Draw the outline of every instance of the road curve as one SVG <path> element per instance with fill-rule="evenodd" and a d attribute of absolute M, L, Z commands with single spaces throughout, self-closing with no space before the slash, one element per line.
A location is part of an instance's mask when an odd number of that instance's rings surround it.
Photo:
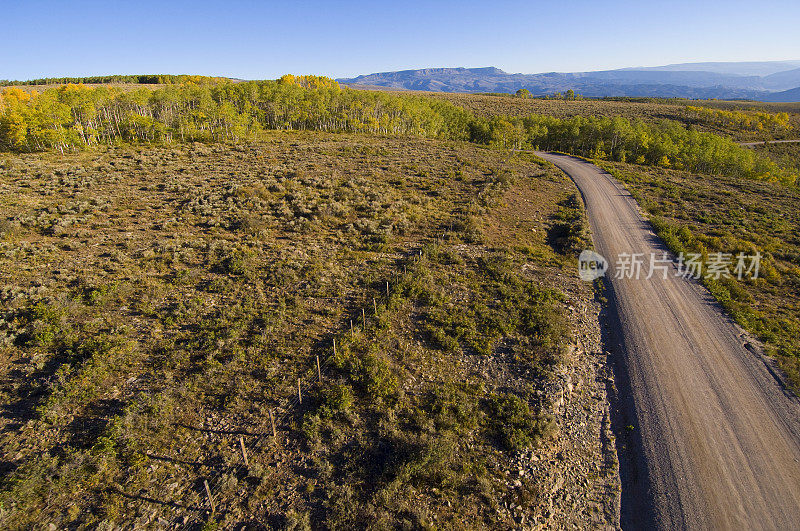
<path fill-rule="evenodd" d="M 624 429 L 620 439 L 623 474 L 623 527 L 673 529 L 800 529 L 800 403 L 785 391 L 748 339 L 698 283 L 676 276 L 674 263 L 666 279 L 659 273 L 649 279 L 614 279 L 616 257 L 621 253 L 663 253 L 666 249 L 641 215 L 635 201 L 613 177 L 589 162 L 562 155 L 536 153 L 565 171 L 574 181 L 584 196 L 596 250 L 609 259 L 610 268 L 606 275 L 613 348 L 618 362 L 617 385 L 626 402 L 627 421 L 634 429 Z"/>

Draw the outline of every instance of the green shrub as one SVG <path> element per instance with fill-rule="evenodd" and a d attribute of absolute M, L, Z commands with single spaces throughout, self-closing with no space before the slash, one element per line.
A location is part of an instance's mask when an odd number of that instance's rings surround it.
<path fill-rule="evenodd" d="M 354 397 L 351 389 L 349 385 L 339 383 L 335 383 L 325 387 L 322 391 L 320 413 L 323 417 L 330 418 L 350 412 L 354 403 Z"/>
<path fill-rule="evenodd" d="M 25 328 L 24 341 L 27 346 L 45 349 L 52 349 L 67 346 L 75 339 L 74 331 L 67 321 L 67 311 L 53 302 L 40 301 L 30 307 L 26 313 L 25 317 L 28 322 Z"/>
<path fill-rule="evenodd" d="M 253 266 L 252 253 L 244 250 L 232 250 L 225 256 L 221 258 L 217 265 L 216 270 L 221 273 L 224 273 L 236 276 L 245 276 L 252 270 Z"/>
<path fill-rule="evenodd" d="M 473 427 L 478 423 L 478 404 L 474 390 L 465 388 L 452 383 L 447 383 L 433 389 L 427 400 L 427 410 L 434 420 L 438 430 L 445 430 L 454 429 L 460 432 Z"/>
<path fill-rule="evenodd" d="M 521 450 L 537 444 L 545 437 L 551 434 L 554 427 L 554 421 L 548 417 L 534 414 L 530 409 L 527 402 L 515 395 L 502 395 L 493 397 L 489 403 L 489 409 L 495 431 L 503 446 L 510 450 Z"/>
<path fill-rule="evenodd" d="M 361 384 L 371 398 L 382 401 L 392 401 L 396 394 L 398 382 L 387 361 L 381 357 L 375 354 L 367 354 L 362 360 L 359 378 Z"/>
<path fill-rule="evenodd" d="M 548 242 L 557 252 L 568 255 L 577 254 L 590 246 L 590 239 L 589 230 L 582 203 L 576 194 L 572 194 L 559 203 L 559 209 L 553 217 L 554 221 L 548 232 Z"/>

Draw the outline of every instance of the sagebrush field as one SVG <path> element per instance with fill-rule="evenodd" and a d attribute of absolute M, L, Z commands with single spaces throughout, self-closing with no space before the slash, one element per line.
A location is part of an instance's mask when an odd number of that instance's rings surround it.
<path fill-rule="evenodd" d="M 2 395 L 3 526 L 21 528 L 49 522 L 65 527 L 221 524 L 226 527 L 261 521 L 277 527 L 303 525 L 350 528 L 368 519 L 379 527 L 500 526 L 554 516 L 546 510 L 555 471 L 575 458 L 554 460 L 520 489 L 509 483 L 507 472 L 521 455 L 545 460 L 572 444 L 552 415 L 558 395 L 552 388 L 575 340 L 576 315 L 567 309 L 592 296 L 571 274 L 570 252 L 586 244 L 585 221 L 573 187 L 563 175 L 524 154 L 515 156 L 462 143 L 311 133 L 274 133 L 255 143 L 109 148 L 63 156 L 55 154 L 7 155 L 2 162 Z M 572 521 L 599 519 L 615 476 L 613 465 L 603 466 L 592 479 L 574 478 L 587 500 L 595 499 L 595 515 L 575 513 Z"/>

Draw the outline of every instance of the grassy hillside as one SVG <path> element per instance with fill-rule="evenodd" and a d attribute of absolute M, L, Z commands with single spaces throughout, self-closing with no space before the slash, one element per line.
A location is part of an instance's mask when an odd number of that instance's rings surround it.
<path fill-rule="evenodd" d="M 442 99 L 464 108 L 479 116 L 490 117 L 500 115 L 515 117 L 524 117 L 531 114 L 539 114 L 558 118 L 585 117 L 619 117 L 650 122 L 672 120 L 697 129 L 722 135 L 740 142 L 800 137 L 800 107 L 796 104 L 771 104 L 755 102 L 736 102 L 635 98 L 623 99 L 579 99 L 575 100 L 523 98 L 506 95 L 482 95 L 447 93 L 425 93 L 427 97 Z M 737 113 L 752 120 L 751 124 L 745 125 L 716 117 L 707 117 L 691 111 L 688 107 L 697 107 L 730 113 Z M 782 113 L 786 114 L 787 124 L 775 126 L 770 119 Z M 757 125 L 759 121 L 763 122 L 762 128 Z"/>
<path fill-rule="evenodd" d="M 2 160 L 0 375 L 2 480 L 0 526 L 23 529 L 50 522 L 58 527 L 239 526 L 256 521 L 274 527 L 470 527 L 512 528 L 523 522 L 614 522 L 615 465 L 586 450 L 601 438 L 597 405 L 577 405 L 569 426 L 557 412 L 564 409 L 563 375 L 576 342 L 587 350 L 584 312 L 592 293 L 573 276 L 570 252 L 585 245 L 585 223 L 572 185 L 559 173 L 524 155 L 514 156 L 464 143 L 296 132 L 269 134 L 256 143 L 103 148 L 75 154 L 6 155 Z M 588 394 L 597 375 L 586 374 L 584 381 Z M 581 372 L 592 365 L 579 357 Z"/>
<path fill-rule="evenodd" d="M 768 157 L 784 167 L 793 168 L 800 172 L 800 143 L 767 143 L 762 145 L 753 146 L 754 150 L 764 156 Z"/>

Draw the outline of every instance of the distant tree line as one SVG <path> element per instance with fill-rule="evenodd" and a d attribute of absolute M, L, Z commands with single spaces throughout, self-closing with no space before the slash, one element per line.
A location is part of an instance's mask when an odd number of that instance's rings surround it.
<path fill-rule="evenodd" d="M 575 93 L 573 89 L 570 89 L 563 93 L 559 92 L 544 96 L 543 99 L 554 100 L 562 100 L 571 101 L 580 100 L 584 99 L 581 94 Z"/>
<path fill-rule="evenodd" d="M 739 145 L 732 140 L 712 133 L 696 131 L 672 120 L 648 122 L 617 117 L 586 117 L 558 118 L 541 115 L 532 115 L 522 118 L 496 117 L 483 121 L 471 121 L 470 137 L 473 141 L 514 149 L 532 148 L 565 152 L 592 158 L 686 170 L 709 175 L 725 175 L 795 184 L 798 176 L 794 171 L 781 167 L 773 161 Z"/>
<path fill-rule="evenodd" d="M 189 82 L 198 83 L 214 83 L 231 81 L 227 78 L 192 75 L 149 74 L 151 75 L 115 75 L 80 77 L 55 77 L 34 79 L 22 81 L 8 80 L 0 80 L 0 86 L 14 86 L 76 84 L 177 84 Z"/>
<path fill-rule="evenodd" d="M 787 112 L 772 113 L 761 111 L 746 111 L 713 109 L 708 107 L 687 105 L 684 109 L 688 117 L 702 123 L 716 125 L 738 130 L 769 131 L 775 132 L 784 131 L 790 127 L 789 116 Z"/>
<path fill-rule="evenodd" d="M 468 141 L 507 148 L 556 150 L 596 158 L 659 166 L 711 174 L 725 174 L 757 179 L 796 183 L 797 176 L 774 162 L 717 135 L 691 130 L 672 120 L 653 123 L 621 118 L 574 117 L 561 119 L 537 114 L 521 118 L 502 117 L 482 118 L 446 101 L 421 96 L 343 89 L 332 79 L 315 76 L 285 76 L 278 80 L 214 84 L 181 83 L 154 89 L 144 88 L 128 91 L 103 86 L 92 88 L 71 84 L 31 94 L 15 87 L 0 91 L 0 149 L 22 151 L 57 149 L 63 152 L 101 144 L 125 142 L 153 143 L 178 141 L 239 140 L 266 130 L 313 130 L 333 132 L 360 132 L 383 135 L 417 136 Z"/>
<path fill-rule="evenodd" d="M 364 132 L 388 135 L 411 135 L 467 140 L 467 124 L 472 117 L 468 112 L 449 103 L 417 96 L 400 97 L 384 93 L 341 89 L 334 80 L 313 76 L 285 76 L 279 80 L 208 85 L 189 83 L 170 85 L 154 90 L 145 88 L 128 91 L 103 86 L 93 88 L 70 84 L 36 93 L 28 93 L 18 88 L 6 88 L 0 94 L 0 148 L 19 151 L 33 151 L 51 148 L 66 151 L 94 145 L 121 142 L 155 142 L 179 140 L 237 140 L 264 129 L 300 129 L 339 132 Z"/>
<path fill-rule="evenodd" d="M 513 97 L 525 99 L 538 98 L 548 100 L 561 100 L 572 101 L 584 99 L 582 95 L 575 93 L 573 89 L 570 89 L 563 93 L 559 92 L 547 95 L 539 96 L 533 96 L 529 90 L 524 88 L 519 88 L 513 95 Z M 488 95 L 496 95 L 491 93 L 485 93 Z M 506 96 L 509 94 L 501 94 Z"/>

